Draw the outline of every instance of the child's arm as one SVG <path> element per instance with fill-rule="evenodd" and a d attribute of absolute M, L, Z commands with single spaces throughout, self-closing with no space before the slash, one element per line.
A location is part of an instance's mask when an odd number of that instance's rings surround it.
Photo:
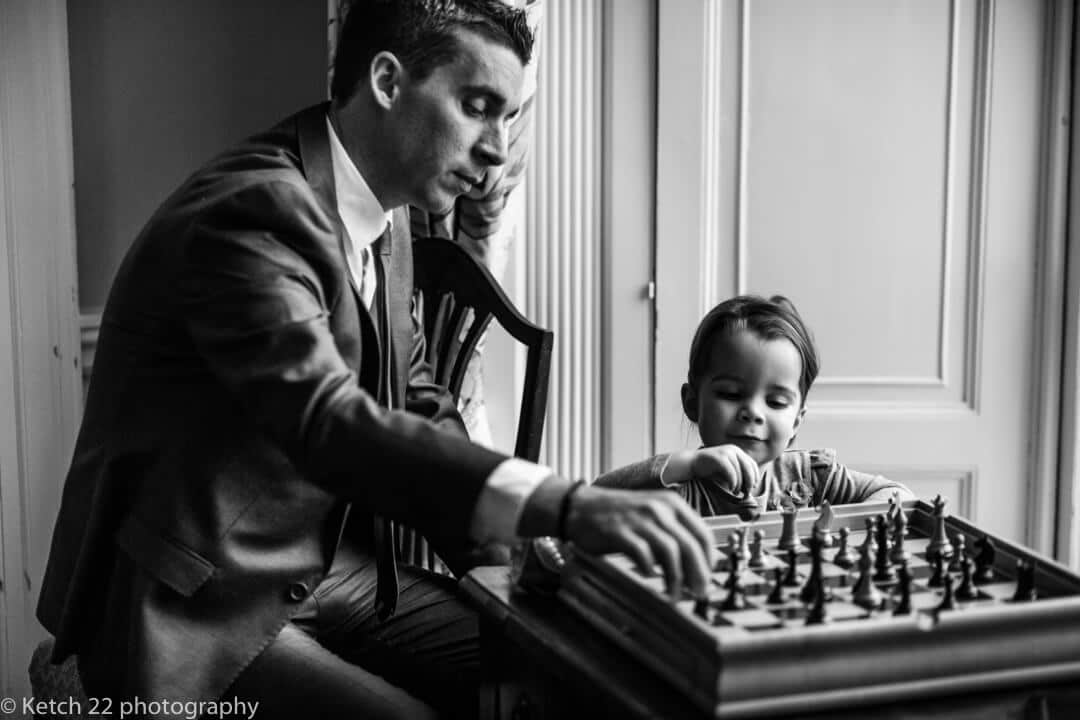
<path fill-rule="evenodd" d="M 881 476 L 853 470 L 837 461 L 835 452 L 830 450 L 811 451 L 810 463 L 811 469 L 818 486 L 815 498 L 818 504 L 825 500 L 833 504 L 840 504 L 882 501 L 887 501 L 895 494 L 900 501 L 915 499 L 915 495 L 904 485 Z"/>

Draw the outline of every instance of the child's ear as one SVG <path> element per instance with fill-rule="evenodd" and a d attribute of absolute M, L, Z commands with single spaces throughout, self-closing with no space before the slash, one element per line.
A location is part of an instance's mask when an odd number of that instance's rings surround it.
<path fill-rule="evenodd" d="M 806 407 L 804 406 L 800 408 L 800 409 L 793 423 L 793 433 L 788 443 L 788 447 L 791 447 L 794 443 L 799 429 L 806 412 Z"/>
<path fill-rule="evenodd" d="M 684 383 L 681 388 L 681 396 L 683 409 L 686 416 L 691 422 L 698 423 L 698 402 L 696 389 L 689 383 Z"/>

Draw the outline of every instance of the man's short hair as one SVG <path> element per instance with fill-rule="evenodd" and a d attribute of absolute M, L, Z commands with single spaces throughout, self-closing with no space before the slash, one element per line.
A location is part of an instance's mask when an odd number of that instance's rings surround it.
<path fill-rule="evenodd" d="M 525 11 L 511 6 L 500 0 L 353 0 L 342 3 L 345 19 L 338 38 L 331 85 L 331 97 L 343 101 L 351 98 L 377 52 L 388 51 L 397 56 L 409 73 L 421 81 L 437 67 L 453 60 L 457 54 L 457 46 L 453 31 L 463 28 L 475 32 L 512 50 L 525 66 L 532 53 L 533 35 L 527 24 Z"/>

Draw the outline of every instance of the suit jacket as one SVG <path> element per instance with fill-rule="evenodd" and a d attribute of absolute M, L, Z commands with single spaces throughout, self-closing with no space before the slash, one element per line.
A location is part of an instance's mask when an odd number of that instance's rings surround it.
<path fill-rule="evenodd" d="M 377 514 L 407 522 L 437 543 L 465 545 L 473 509 L 485 480 L 504 457 L 463 441 L 460 420 L 446 392 L 433 384 L 423 357 L 423 334 L 411 310 L 412 267 L 408 217 L 398 212 L 391 237 L 379 240 L 384 337 L 360 301 L 343 257 L 344 228 L 337 213 L 324 104 L 304 111 L 214 159 L 185 182 L 150 219 L 121 264 L 106 306 L 83 421 L 63 495 L 38 608 L 39 619 L 56 637 L 55 661 L 77 651 L 88 694 L 163 699 L 219 698 L 244 667 L 269 643 L 327 571 L 351 510 L 353 519 Z M 376 402 L 380 392 L 393 399 L 391 412 Z"/>

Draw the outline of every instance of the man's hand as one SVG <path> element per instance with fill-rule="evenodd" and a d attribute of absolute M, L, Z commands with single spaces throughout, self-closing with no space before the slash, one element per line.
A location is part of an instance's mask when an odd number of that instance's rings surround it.
<path fill-rule="evenodd" d="M 635 491 L 593 487 L 582 488 L 572 496 L 566 523 L 566 540 L 591 553 L 623 552 L 630 556 L 643 574 L 650 575 L 658 564 L 662 567 L 669 595 L 678 599 L 684 584 L 695 597 L 705 597 L 715 559 L 715 550 L 712 535 L 699 515 L 677 495 L 669 491 Z"/>

